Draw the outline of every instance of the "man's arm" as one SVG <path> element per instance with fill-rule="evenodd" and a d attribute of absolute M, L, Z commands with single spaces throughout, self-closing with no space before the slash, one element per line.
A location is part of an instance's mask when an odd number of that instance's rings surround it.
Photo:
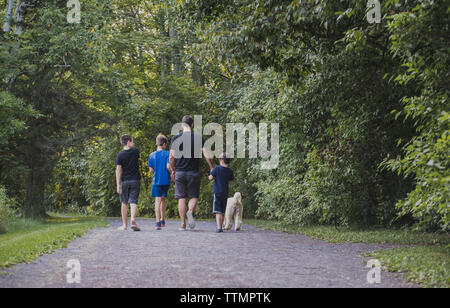
<path fill-rule="evenodd" d="M 206 161 L 210 169 L 211 172 L 214 168 L 214 166 L 212 162 L 212 157 L 206 148 L 202 148 L 203 154 Z"/>
<path fill-rule="evenodd" d="M 121 194 L 121 181 L 122 171 L 122 167 L 121 165 L 117 165 L 116 168 L 116 176 L 117 192 L 119 194 Z"/>
<path fill-rule="evenodd" d="M 173 173 L 175 170 L 175 151 L 171 149 L 169 155 L 169 163 L 170 171 Z"/>

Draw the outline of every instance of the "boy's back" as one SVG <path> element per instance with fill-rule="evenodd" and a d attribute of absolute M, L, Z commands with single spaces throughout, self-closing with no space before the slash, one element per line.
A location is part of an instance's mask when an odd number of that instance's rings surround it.
<path fill-rule="evenodd" d="M 119 153 L 116 159 L 116 165 L 122 166 L 122 182 L 129 181 L 140 181 L 139 162 L 139 150 L 134 147 L 127 150 L 124 150 Z"/>
<path fill-rule="evenodd" d="M 215 179 L 213 187 L 213 192 L 216 194 L 221 194 L 228 195 L 229 186 L 229 182 L 233 180 L 234 180 L 234 174 L 232 169 L 228 167 L 220 166 L 216 166 L 210 174 L 211 174 Z"/>
<path fill-rule="evenodd" d="M 148 166 L 153 168 L 154 172 L 153 181 L 153 185 L 160 186 L 170 185 L 170 174 L 167 168 L 167 164 L 169 164 L 169 151 L 165 150 L 160 150 L 154 152 L 150 154 L 149 159 Z"/>

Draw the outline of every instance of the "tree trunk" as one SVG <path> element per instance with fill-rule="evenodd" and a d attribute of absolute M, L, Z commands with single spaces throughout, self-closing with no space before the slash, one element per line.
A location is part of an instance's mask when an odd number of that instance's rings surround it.
<path fill-rule="evenodd" d="M 15 27 L 15 34 L 23 34 L 23 23 L 25 15 L 25 11 L 26 7 L 27 6 L 25 1 L 23 2 L 20 1 L 22 0 L 18 0 L 16 6 L 14 17 Z"/>
<path fill-rule="evenodd" d="M 183 44 L 179 41 L 179 37 L 178 32 L 176 28 L 176 25 L 174 25 L 173 18 L 169 12 L 167 16 L 168 20 L 168 27 L 169 37 L 171 45 L 171 50 L 172 52 L 170 56 L 171 58 L 171 63 L 175 72 L 176 73 L 180 73 L 184 71 L 183 54 Z"/>
<path fill-rule="evenodd" d="M 8 0 L 6 6 L 5 22 L 4 24 L 3 31 L 5 32 L 9 32 L 10 30 L 10 24 L 13 12 L 14 4 L 15 0 Z"/>
<path fill-rule="evenodd" d="M 29 217 L 34 215 L 33 214 L 33 192 L 34 176 L 34 172 L 32 168 L 31 169 L 28 175 L 27 182 L 26 194 L 25 205 L 25 215 Z"/>

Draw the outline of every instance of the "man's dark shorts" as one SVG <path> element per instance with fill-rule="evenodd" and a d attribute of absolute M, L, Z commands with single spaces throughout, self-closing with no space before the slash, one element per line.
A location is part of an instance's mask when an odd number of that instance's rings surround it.
<path fill-rule="evenodd" d="M 130 204 L 137 204 L 138 202 L 139 195 L 140 191 L 140 181 L 124 181 L 121 186 L 122 190 L 122 192 L 120 195 L 120 199 L 121 203 Z"/>
<path fill-rule="evenodd" d="M 227 203 L 228 198 L 227 194 L 214 194 L 213 213 L 214 214 L 225 214 Z"/>
<path fill-rule="evenodd" d="M 175 171 L 175 199 L 194 198 L 199 198 L 200 192 L 201 174 L 197 171 Z"/>

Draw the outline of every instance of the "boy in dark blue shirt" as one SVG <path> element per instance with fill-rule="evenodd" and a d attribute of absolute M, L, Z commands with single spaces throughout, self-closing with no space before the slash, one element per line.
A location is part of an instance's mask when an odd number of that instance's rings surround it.
<path fill-rule="evenodd" d="M 229 166 L 231 159 L 227 157 L 226 153 L 222 153 L 219 158 L 220 166 L 216 166 L 211 172 L 209 178 L 210 180 L 214 180 L 214 184 L 213 188 L 214 196 L 213 213 L 216 214 L 217 230 L 216 232 L 219 233 L 223 232 L 223 224 L 224 216 L 227 204 L 229 189 L 229 184 L 234 180 L 234 176 L 233 171 Z"/>
<path fill-rule="evenodd" d="M 170 175 L 171 173 L 169 159 L 169 151 L 165 150 L 168 140 L 164 135 L 160 134 L 156 139 L 157 151 L 150 154 L 148 164 L 150 172 L 154 173 L 153 178 L 153 182 L 151 194 L 151 197 L 155 197 L 156 230 L 161 230 L 161 227 L 165 227 L 165 222 L 166 200 L 167 194 L 170 187 Z"/>

